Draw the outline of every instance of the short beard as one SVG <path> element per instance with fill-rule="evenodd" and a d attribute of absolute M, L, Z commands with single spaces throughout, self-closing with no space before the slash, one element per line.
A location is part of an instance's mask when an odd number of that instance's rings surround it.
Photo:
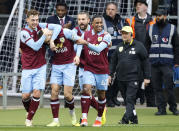
<path fill-rule="evenodd" d="M 84 29 L 80 28 L 80 29 L 85 31 L 87 29 L 88 25 L 84 25 L 83 23 Z"/>
<path fill-rule="evenodd" d="M 157 25 L 162 27 L 166 24 L 166 20 L 162 19 L 158 21 L 156 21 Z"/>

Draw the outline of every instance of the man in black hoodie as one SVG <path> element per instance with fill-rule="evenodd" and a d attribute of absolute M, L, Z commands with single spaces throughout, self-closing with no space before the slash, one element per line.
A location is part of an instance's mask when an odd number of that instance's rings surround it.
<path fill-rule="evenodd" d="M 135 0 L 135 2 L 134 4 L 136 8 L 136 15 L 131 18 L 127 18 L 126 21 L 133 29 L 133 38 L 134 38 L 144 44 L 145 44 L 146 36 L 148 29 L 149 25 L 155 24 L 152 18 L 147 12 L 148 5 L 146 1 L 147 0 Z M 150 83 L 149 85 L 145 87 L 145 91 L 146 101 L 147 107 L 151 107 L 155 106 L 155 97 L 153 89 Z M 143 104 L 144 102 L 144 89 L 142 89 L 142 82 L 140 82 L 141 87 L 138 91 L 137 94 L 137 98 L 140 98 L 140 103 Z"/>
<path fill-rule="evenodd" d="M 122 28 L 125 22 L 126 21 L 122 19 L 118 13 L 117 15 L 118 9 L 117 3 L 113 2 L 110 2 L 106 4 L 106 11 L 104 15 L 103 16 L 104 30 L 108 32 L 112 37 L 112 47 L 109 48 L 108 58 L 109 62 L 110 62 L 112 54 L 117 46 L 122 40 L 121 34 L 120 31 Z M 119 89 L 117 85 L 117 81 L 115 79 L 113 83 L 110 88 L 109 86 L 106 96 L 107 98 L 107 106 L 110 107 L 114 107 L 115 105 L 120 106 L 120 102 L 117 99 L 117 97 Z"/>

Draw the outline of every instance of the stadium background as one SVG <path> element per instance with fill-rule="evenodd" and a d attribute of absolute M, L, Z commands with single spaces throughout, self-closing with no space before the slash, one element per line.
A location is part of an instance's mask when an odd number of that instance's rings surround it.
<path fill-rule="evenodd" d="M 19 60 L 19 54 L 16 46 L 17 40 L 18 23 L 19 9 L 20 4 L 17 4 L 13 13 L 12 12 L 12 7 L 16 4 L 14 0 L 0 0 L 0 37 L 3 36 L 3 32 L 6 24 L 11 14 L 12 14 L 12 18 L 10 22 L 6 32 L 3 40 L 0 47 L 0 73 L 4 73 L 0 75 L 0 78 L 0 109 L 3 105 L 3 108 L 12 107 L 17 107 L 21 106 L 20 90 L 20 73 L 16 73 L 21 71 L 21 64 Z M 88 11 L 91 16 L 95 14 L 103 14 L 105 10 L 105 4 L 110 1 L 118 2 L 119 11 L 123 18 L 131 16 L 135 14 L 134 4 L 134 0 L 65 0 L 69 7 L 68 15 L 73 16 L 75 19 L 78 12 L 83 11 Z M 23 14 L 21 14 L 22 21 L 21 25 L 25 25 L 25 11 L 33 8 L 37 9 L 40 13 L 40 21 L 45 22 L 47 17 L 54 14 L 55 10 L 55 5 L 58 0 L 22 0 L 24 1 L 23 5 L 24 9 L 22 9 Z M 158 7 L 167 9 L 169 13 L 169 17 L 171 22 L 177 25 L 177 4 L 176 0 L 152 0 L 152 12 L 155 12 Z M 44 93 L 46 99 L 41 104 L 41 106 L 45 105 L 49 105 L 48 99 L 50 95 L 50 86 L 47 81 L 46 89 Z M 76 99 L 80 100 L 80 90 L 78 85 L 78 81 L 76 78 L 76 84 L 74 88 L 73 93 L 76 97 Z M 179 102 L 179 88 L 176 88 L 175 91 L 178 97 Z M 61 89 L 60 94 L 60 98 L 63 99 L 63 89 Z M 47 77 L 49 77 L 50 68 L 48 69 Z M 93 90 L 93 94 L 96 94 L 95 90 Z M 47 55 L 46 54 L 48 60 L 48 53 Z M 2 87 L 7 87 L 5 88 L 1 88 Z M 120 99 L 120 93 L 119 96 Z"/>

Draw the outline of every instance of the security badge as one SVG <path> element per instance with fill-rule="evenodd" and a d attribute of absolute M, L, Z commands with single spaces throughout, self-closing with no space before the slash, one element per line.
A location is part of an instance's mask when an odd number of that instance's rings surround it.
<path fill-rule="evenodd" d="M 63 44 L 65 41 L 64 37 L 61 37 L 60 39 L 60 43 L 57 44 L 57 48 L 62 48 L 63 46 Z"/>
<path fill-rule="evenodd" d="M 102 37 L 98 37 L 98 42 L 102 41 Z"/>

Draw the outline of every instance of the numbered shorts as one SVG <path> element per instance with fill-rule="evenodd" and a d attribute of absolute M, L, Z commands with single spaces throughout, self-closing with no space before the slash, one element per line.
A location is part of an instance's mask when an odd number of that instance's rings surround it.
<path fill-rule="evenodd" d="M 83 84 L 89 84 L 95 86 L 97 86 L 95 87 L 99 90 L 107 90 L 108 88 L 108 74 L 95 74 L 91 72 L 87 71 L 84 71 L 83 76 Z"/>
<path fill-rule="evenodd" d="M 21 88 L 19 89 L 23 92 L 21 93 L 29 93 L 33 91 L 34 89 L 39 90 L 43 90 L 45 89 L 46 77 L 46 65 L 44 65 L 41 67 L 36 69 L 32 69 L 26 70 L 27 69 L 22 70 L 21 84 Z"/>
<path fill-rule="evenodd" d="M 76 65 L 73 64 L 75 63 L 69 63 L 71 64 L 57 65 L 52 65 L 52 69 L 51 73 L 50 82 L 52 84 L 64 85 L 69 86 L 74 86 L 75 81 L 76 69 Z"/>

